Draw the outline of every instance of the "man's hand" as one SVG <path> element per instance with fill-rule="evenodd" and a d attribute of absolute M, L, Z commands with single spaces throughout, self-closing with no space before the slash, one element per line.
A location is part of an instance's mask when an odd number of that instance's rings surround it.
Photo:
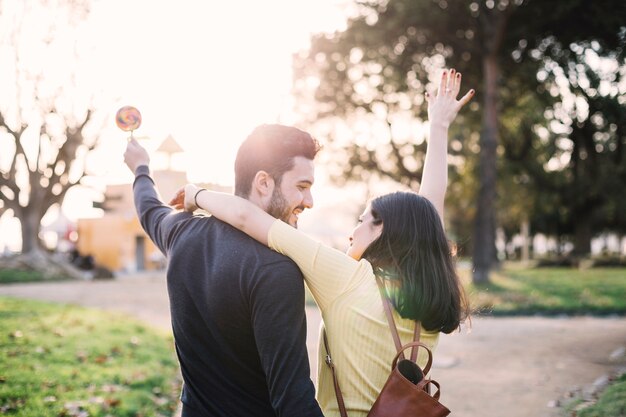
<path fill-rule="evenodd" d="M 124 160 L 126 164 L 134 175 L 138 166 L 144 165 L 148 166 L 150 161 L 149 156 L 145 148 L 143 148 L 133 137 L 128 143 L 126 150 L 124 154 Z"/>
<path fill-rule="evenodd" d="M 169 203 L 174 208 L 179 210 L 183 209 L 188 212 L 192 212 L 198 209 L 195 202 L 195 195 L 202 189 L 193 184 L 188 184 L 183 188 L 179 189 L 175 195 Z"/>

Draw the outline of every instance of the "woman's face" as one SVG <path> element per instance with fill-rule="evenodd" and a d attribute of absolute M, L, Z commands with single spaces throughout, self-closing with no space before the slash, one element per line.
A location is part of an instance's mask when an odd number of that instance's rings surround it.
<path fill-rule="evenodd" d="M 350 245 L 346 253 L 353 258 L 359 261 L 367 248 L 373 241 L 379 237 L 382 232 L 383 224 L 374 225 L 374 218 L 372 215 L 370 206 L 368 205 L 363 214 L 359 218 L 359 222 L 352 232 L 350 239 Z"/>

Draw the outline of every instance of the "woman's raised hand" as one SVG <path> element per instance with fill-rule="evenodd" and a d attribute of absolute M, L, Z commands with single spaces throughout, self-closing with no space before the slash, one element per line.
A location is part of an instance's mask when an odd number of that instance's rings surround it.
<path fill-rule="evenodd" d="M 197 193 L 201 188 L 193 184 L 188 184 L 177 191 L 175 195 L 168 204 L 176 209 L 191 212 L 195 211 L 198 207 L 195 202 L 195 197 Z"/>
<path fill-rule="evenodd" d="M 461 73 L 458 73 L 453 69 L 443 72 L 436 96 L 426 93 L 426 99 L 428 103 L 428 116 L 431 124 L 439 125 L 446 128 L 449 127 L 459 111 L 465 104 L 471 100 L 475 93 L 473 89 L 469 91 L 459 100 L 456 99 L 459 93 L 461 84 Z"/>

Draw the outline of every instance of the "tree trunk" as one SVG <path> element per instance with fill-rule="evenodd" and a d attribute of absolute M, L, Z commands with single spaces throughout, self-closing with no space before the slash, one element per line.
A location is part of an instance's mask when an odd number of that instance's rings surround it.
<path fill-rule="evenodd" d="M 75 267 L 64 259 L 47 253 L 40 250 L 36 249 L 28 253 L 8 257 L 0 258 L 0 268 L 4 269 L 27 270 L 34 270 L 40 272 L 45 279 L 52 279 L 60 277 L 68 277 L 79 280 L 92 279 L 93 276 Z"/>
<path fill-rule="evenodd" d="M 589 255 L 591 252 L 591 241 L 593 234 L 591 220 L 588 212 L 586 215 L 578 216 L 574 226 L 574 246 L 573 255 L 577 257 L 581 257 Z"/>
<path fill-rule="evenodd" d="M 499 66 L 495 55 L 487 55 L 483 61 L 484 77 L 484 99 L 483 128 L 480 139 L 479 172 L 479 190 L 474 230 L 474 247 L 473 260 L 474 266 L 473 283 L 485 283 L 489 281 L 489 272 L 496 261 L 495 236 L 495 204 L 496 172 L 496 154 L 498 131 L 497 92 L 497 83 L 499 75 Z"/>
<path fill-rule="evenodd" d="M 521 223 L 520 232 L 522 237 L 521 260 L 523 262 L 528 262 L 530 259 L 530 226 L 529 221 L 526 217 Z"/>
<path fill-rule="evenodd" d="M 41 221 L 41 217 L 38 214 L 38 210 L 27 207 L 23 209 L 22 215 L 18 216 L 21 224 L 22 244 L 22 253 L 25 254 L 32 253 L 41 249 L 41 243 L 39 237 L 39 233 Z"/>
<path fill-rule="evenodd" d="M 0 268 L 17 269 L 26 269 L 35 270 L 41 272 L 45 278 L 55 278 L 60 276 L 69 277 L 76 279 L 87 279 L 88 277 L 85 273 L 72 265 L 62 257 L 56 257 L 46 252 L 39 237 L 42 216 L 41 209 L 37 204 L 33 204 L 26 207 L 22 207 L 16 215 L 20 221 L 21 225 L 22 239 L 22 250 L 21 254 L 11 258 L 5 259 L 0 262 Z"/>

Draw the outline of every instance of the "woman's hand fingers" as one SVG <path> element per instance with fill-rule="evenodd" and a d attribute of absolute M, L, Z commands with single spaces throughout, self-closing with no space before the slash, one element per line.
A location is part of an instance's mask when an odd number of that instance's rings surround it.
<path fill-rule="evenodd" d="M 181 208 L 178 206 L 181 206 L 184 200 L 184 188 L 180 188 L 175 194 L 168 204 L 175 207 L 176 208 Z"/>
<path fill-rule="evenodd" d="M 456 98 L 458 95 L 460 90 L 461 80 L 461 74 L 454 69 L 444 70 L 441 78 L 440 83 L 438 90 L 437 97 L 444 96 L 442 95 L 449 96 Z"/>
<path fill-rule="evenodd" d="M 452 87 L 451 88 L 451 93 L 454 98 L 458 96 L 460 89 L 462 78 L 462 77 L 461 73 L 458 73 L 458 72 L 454 74 Z"/>
<path fill-rule="evenodd" d="M 455 80 L 456 71 L 453 68 L 448 71 L 445 94 L 450 96 L 453 97 Z"/>
<path fill-rule="evenodd" d="M 430 122 L 438 125 L 449 126 L 455 118 L 458 112 L 465 104 L 471 100 L 475 93 L 472 89 L 459 100 L 455 99 L 459 95 L 462 79 L 462 75 L 454 69 L 444 70 L 441 78 L 438 92 L 436 96 L 426 93 L 425 95 L 428 106 L 428 114 Z"/>
<path fill-rule="evenodd" d="M 438 97 L 446 93 L 448 82 L 448 71 L 444 70 L 440 81 L 440 85 L 439 86 L 437 95 Z"/>
<path fill-rule="evenodd" d="M 470 101 L 473 97 L 475 93 L 475 91 L 474 89 L 470 89 L 458 102 L 458 109 L 462 108 L 462 107 Z"/>

